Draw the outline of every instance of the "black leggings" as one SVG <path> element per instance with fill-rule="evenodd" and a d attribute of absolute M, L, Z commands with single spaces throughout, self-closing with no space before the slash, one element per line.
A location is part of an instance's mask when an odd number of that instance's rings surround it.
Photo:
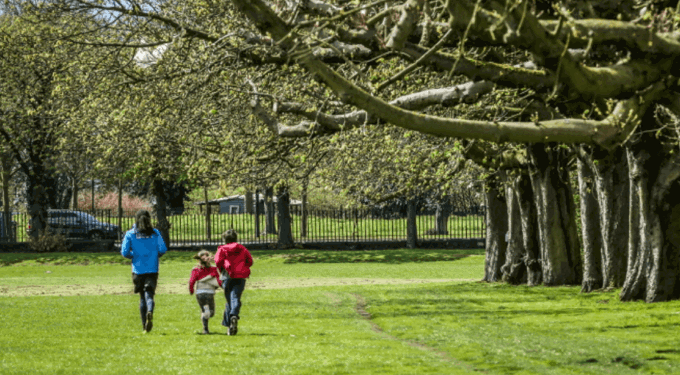
<path fill-rule="evenodd" d="M 139 274 L 132 273 L 132 278 L 134 286 L 134 292 L 140 294 L 140 300 L 139 309 L 143 327 L 146 327 L 146 322 L 147 312 L 153 312 L 155 305 L 154 299 L 156 286 L 157 284 L 158 273 L 144 274 Z"/>

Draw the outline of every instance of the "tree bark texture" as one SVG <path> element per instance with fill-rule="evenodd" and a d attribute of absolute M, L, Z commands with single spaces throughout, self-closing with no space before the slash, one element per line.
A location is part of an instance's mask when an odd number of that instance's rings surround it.
<path fill-rule="evenodd" d="M 117 223 L 120 232 L 116 235 L 121 239 L 122 239 L 123 229 L 122 218 L 124 213 L 123 212 L 123 208 L 122 204 L 123 198 L 123 183 L 122 179 L 118 179 L 118 202 L 117 219 Z"/>
<path fill-rule="evenodd" d="M 599 219 L 602 241 L 602 266 L 603 288 L 614 287 L 621 287 L 625 279 L 627 267 L 628 221 L 628 200 L 629 192 L 628 169 L 625 151 L 620 149 L 608 154 L 607 158 L 593 164 L 592 169 L 594 173 L 596 190 L 599 207 Z"/>
<path fill-rule="evenodd" d="M 162 180 L 154 179 L 152 184 L 153 188 L 153 194 L 156 200 L 154 206 L 153 205 L 154 212 L 157 222 L 156 228 L 159 230 L 167 247 L 170 243 L 169 236 L 170 223 L 167 219 L 167 200 Z"/>
<path fill-rule="evenodd" d="M 264 194 L 265 200 L 264 204 L 265 212 L 265 230 L 267 234 L 276 234 L 277 232 L 275 222 L 275 210 L 273 201 L 272 197 L 273 197 L 273 187 L 267 187 Z"/>
<path fill-rule="evenodd" d="M 211 228 L 211 206 L 208 202 L 208 195 L 207 186 L 204 186 L 203 192 L 204 194 L 204 199 L 206 208 L 205 215 L 206 237 L 210 242 L 212 237 Z"/>
<path fill-rule="evenodd" d="M 586 293 L 602 287 L 603 278 L 602 273 L 602 239 L 599 222 L 599 206 L 596 198 L 594 177 L 589 162 L 584 161 L 579 158 L 577 167 L 581 217 L 581 226 L 583 246 L 583 251 L 584 271 L 581 292 Z"/>
<path fill-rule="evenodd" d="M 532 186 L 534 192 L 538 222 L 539 244 L 541 251 L 543 285 L 573 285 L 580 284 L 582 276 L 582 266 L 580 254 L 580 246 L 575 219 L 575 210 L 572 191 L 570 186 L 567 160 L 563 150 L 553 148 L 544 144 L 536 144 L 528 147 L 531 163 L 530 167 Z"/>
<path fill-rule="evenodd" d="M 523 240 L 520 206 L 518 199 L 518 194 L 516 194 L 517 182 L 522 176 L 514 176 L 508 178 L 508 183 L 506 187 L 506 193 L 508 224 L 508 234 L 505 264 L 501 267 L 502 277 L 503 281 L 513 284 L 521 284 L 527 282 L 527 268 L 525 263 L 526 253 Z"/>
<path fill-rule="evenodd" d="M 308 207 L 307 199 L 308 185 L 308 180 L 305 180 L 303 183 L 301 199 L 301 213 L 300 236 L 303 237 L 307 237 L 308 219 L 308 211 L 307 213 Z"/>
<path fill-rule="evenodd" d="M 30 224 L 33 229 L 31 236 L 35 238 L 43 234 L 47 227 L 47 211 L 49 207 L 54 207 L 54 192 L 53 187 L 56 186 L 56 179 L 52 177 L 47 169 L 37 163 L 32 170 L 32 175 L 28 177 L 27 186 L 27 210 L 30 216 Z"/>
<path fill-rule="evenodd" d="M 74 210 L 78 210 L 78 199 L 79 193 L 78 180 L 74 177 L 72 181 L 72 209 Z"/>
<path fill-rule="evenodd" d="M 508 229 L 507 205 L 506 198 L 503 193 L 502 182 L 493 176 L 485 178 L 486 227 L 485 272 L 483 281 L 492 282 L 502 281 L 502 277 L 501 268 L 505 262 L 507 244 L 504 239 Z"/>
<path fill-rule="evenodd" d="M 417 232 L 416 213 L 417 209 L 415 199 L 409 199 L 407 203 L 407 248 L 411 249 L 415 249 L 417 246 Z"/>
<path fill-rule="evenodd" d="M 631 222 L 637 225 L 630 230 L 639 232 L 635 250 L 629 251 L 633 263 L 628 272 L 620 296 L 623 301 L 643 299 L 647 302 L 665 301 L 680 298 L 680 185 L 677 180 L 680 175 L 680 157 L 671 155 L 670 159 L 662 160 L 657 153 L 648 152 L 659 148 L 647 145 L 634 145 L 628 149 L 628 157 L 631 180 L 631 195 L 637 198 L 639 212 L 638 219 Z"/>
<path fill-rule="evenodd" d="M 450 204 L 446 203 L 438 203 L 436 208 L 435 217 L 435 223 L 434 234 L 441 235 L 448 235 L 448 220 L 450 215 L 451 209 Z"/>
<path fill-rule="evenodd" d="M 291 227 L 290 202 L 290 196 L 287 188 L 281 188 L 277 195 L 277 203 L 279 222 L 278 248 L 288 248 L 294 245 Z"/>
<path fill-rule="evenodd" d="M 542 265 L 538 233 L 537 213 L 536 206 L 534 202 L 534 196 L 529 175 L 525 174 L 521 174 L 514 182 L 514 192 L 516 196 L 518 207 L 520 211 L 522 242 L 522 246 L 525 251 L 524 261 L 527 271 L 527 285 L 532 286 L 540 285 L 542 282 Z"/>
<path fill-rule="evenodd" d="M 255 189 L 255 197 L 254 218 L 254 222 L 255 234 L 257 238 L 259 238 L 261 233 L 260 230 L 260 218 L 259 220 L 260 214 L 259 206 L 260 198 L 260 194 L 258 189 Z"/>
<path fill-rule="evenodd" d="M 244 197 L 245 213 L 248 214 L 252 214 L 253 212 L 253 207 L 254 201 L 253 196 L 253 192 L 249 190 L 248 189 L 245 193 Z"/>
<path fill-rule="evenodd" d="M 0 231 L 5 234 L 5 241 L 13 242 L 17 239 L 14 238 L 16 233 L 10 229 L 12 220 L 9 193 L 9 185 L 11 177 L 11 163 L 10 165 L 11 155 L 8 153 L 2 153 L 2 184 L 3 188 L 2 192 L 3 212 L 3 221 L 0 225 L 2 225 L 4 230 Z"/>

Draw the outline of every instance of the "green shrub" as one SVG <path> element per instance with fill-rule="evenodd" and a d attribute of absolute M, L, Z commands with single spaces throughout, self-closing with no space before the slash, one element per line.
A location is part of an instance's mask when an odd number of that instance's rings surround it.
<path fill-rule="evenodd" d="M 65 237 L 60 234 L 54 234 L 46 232 L 36 237 L 29 237 L 29 246 L 33 251 L 42 253 L 45 252 L 67 252 L 69 247 Z"/>

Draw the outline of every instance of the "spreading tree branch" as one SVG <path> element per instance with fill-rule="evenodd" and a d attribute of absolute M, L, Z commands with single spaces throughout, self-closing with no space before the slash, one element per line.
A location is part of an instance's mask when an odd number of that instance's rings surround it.
<path fill-rule="evenodd" d="M 488 140 L 494 142 L 516 142 L 539 143 L 551 142 L 596 144 L 606 148 L 616 147 L 626 140 L 639 123 L 641 116 L 651 103 L 658 98 L 665 87 L 665 83 L 660 81 L 642 93 L 619 103 L 613 111 L 603 120 L 566 119 L 532 122 L 487 122 L 445 118 L 416 113 L 399 108 L 371 95 L 346 79 L 307 52 L 299 56 L 298 61 L 324 81 L 344 102 L 353 104 L 384 119 L 394 125 L 424 133 L 441 136 Z M 289 34 L 289 27 L 261 0 L 232 0 L 240 12 L 247 16 L 261 32 L 271 34 L 275 40 L 282 41 Z"/>

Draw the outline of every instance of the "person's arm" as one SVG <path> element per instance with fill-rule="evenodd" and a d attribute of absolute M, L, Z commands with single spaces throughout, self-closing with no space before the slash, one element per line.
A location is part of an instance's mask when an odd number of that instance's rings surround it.
<path fill-rule="evenodd" d="M 197 275 L 196 269 L 193 269 L 190 278 L 189 283 L 189 287 L 190 295 L 193 295 L 194 293 L 194 285 L 196 281 Z"/>
<path fill-rule="evenodd" d="M 246 249 L 246 262 L 250 268 L 252 266 L 254 262 L 251 253 L 249 252 L 250 251 Z"/>
<path fill-rule="evenodd" d="M 223 287 L 219 272 L 217 268 L 213 268 L 215 269 L 212 269 L 211 275 L 215 277 L 217 279 L 219 287 Z"/>
<path fill-rule="evenodd" d="M 134 258 L 133 257 L 131 246 L 131 240 L 130 235 L 126 234 L 123 240 L 121 247 L 121 255 L 126 258 L 130 259 Z"/>
<path fill-rule="evenodd" d="M 216 267 L 220 270 L 224 269 L 224 265 L 223 265 L 225 258 L 226 257 L 222 254 L 224 253 L 218 249 L 215 255 L 215 263 Z"/>

